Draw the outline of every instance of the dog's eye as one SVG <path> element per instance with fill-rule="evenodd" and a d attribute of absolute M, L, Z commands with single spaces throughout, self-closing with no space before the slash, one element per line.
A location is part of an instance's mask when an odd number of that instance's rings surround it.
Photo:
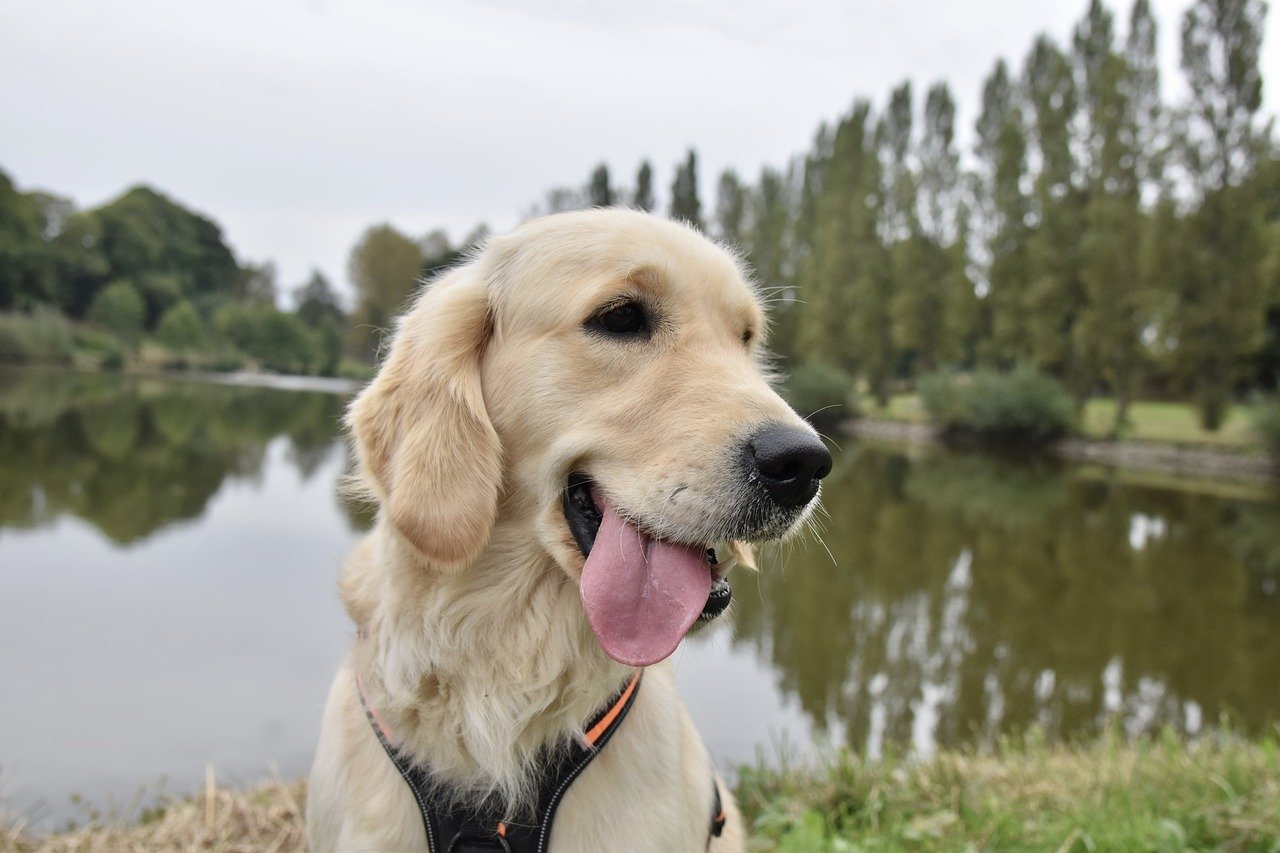
<path fill-rule="evenodd" d="M 593 317 L 588 324 L 610 335 L 647 337 L 650 330 L 649 319 L 643 305 L 636 301 L 628 301 L 608 306 Z"/>

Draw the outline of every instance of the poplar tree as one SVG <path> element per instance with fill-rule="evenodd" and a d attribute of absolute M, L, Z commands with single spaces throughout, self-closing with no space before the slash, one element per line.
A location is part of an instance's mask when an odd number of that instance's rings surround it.
<path fill-rule="evenodd" d="M 652 167 L 648 160 L 644 160 L 637 171 L 635 192 L 632 199 L 632 206 L 639 210 L 648 212 L 654 210 L 655 202 L 653 191 Z"/>
<path fill-rule="evenodd" d="M 1030 349 L 1027 312 L 1029 272 L 1028 231 L 1029 201 L 1021 186 L 1027 170 L 1027 148 L 1022 107 L 1012 84 L 1006 63 L 1001 59 L 983 84 L 981 111 L 977 123 L 976 153 L 980 164 L 980 187 L 988 256 L 983 306 L 987 325 L 979 356 L 986 363 L 1007 366 L 1025 358 Z"/>
<path fill-rule="evenodd" d="M 942 342 L 946 256 L 941 247 L 924 233 L 919 211 L 920 179 L 911 158 L 913 151 L 913 104 L 910 84 L 905 82 L 892 92 L 888 108 L 882 119 L 882 156 L 885 172 L 885 208 L 882 220 L 882 240 L 889 249 L 890 274 L 892 278 L 889 305 L 893 342 L 908 371 L 927 372 L 937 368 Z"/>
<path fill-rule="evenodd" d="M 676 172 L 671 191 L 670 218 L 685 222 L 701 230 L 705 230 L 701 212 L 701 205 L 698 193 L 697 158 L 695 151 L 691 148 L 688 152 L 685 161 L 677 166 Z"/>
<path fill-rule="evenodd" d="M 968 274 L 968 243 L 970 232 L 970 207 L 964 192 L 958 151 L 955 146 L 955 101 L 947 85 L 940 82 L 930 88 L 925 99 L 922 131 L 917 154 L 919 165 L 918 190 L 918 213 L 921 242 L 928 250 L 928 263 L 924 272 L 937 282 L 941 318 L 933 357 L 920 365 L 921 372 L 944 362 L 965 362 L 969 357 L 974 331 L 976 300 L 973 283 Z"/>
<path fill-rule="evenodd" d="M 884 231 L 882 224 L 888 203 L 878 152 L 885 144 L 883 123 L 878 123 L 870 144 L 865 147 L 858 172 L 860 180 L 853 187 L 852 222 L 854 235 L 851 292 L 855 309 L 849 319 L 848 328 L 852 353 L 871 395 L 881 407 L 888 405 L 895 358 L 892 334 L 890 307 L 893 285 L 890 255 L 880 236 Z"/>
<path fill-rule="evenodd" d="M 610 176 L 607 164 L 601 162 L 591 173 L 586 192 L 588 206 L 599 207 L 607 207 L 613 205 L 615 201 L 615 196 L 610 184 Z"/>
<path fill-rule="evenodd" d="M 1048 36 L 1038 36 L 1024 66 L 1023 82 L 1030 113 L 1031 138 L 1039 167 L 1033 184 L 1031 208 L 1036 225 L 1028 244 L 1029 281 L 1027 294 L 1029 361 L 1040 370 L 1065 378 L 1079 401 L 1088 389 L 1088 379 L 1074 333 L 1085 300 L 1080 275 L 1084 199 L 1076 180 L 1079 168 L 1072 150 L 1071 129 L 1080 103 L 1071 61 Z"/>
<path fill-rule="evenodd" d="M 1076 48 L 1083 79 L 1084 128 L 1089 159 L 1086 165 L 1088 200 L 1085 212 L 1086 235 L 1082 243 L 1082 271 L 1086 300 L 1076 333 L 1077 346 L 1089 350 L 1088 379 L 1101 378 L 1117 399 L 1117 413 L 1113 428 L 1116 432 L 1125 425 L 1141 361 L 1140 335 L 1142 326 L 1140 253 L 1142 217 L 1136 139 L 1139 122 L 1134 103 L 1130 99 L 1130 66 L 1115 49 L 1111 14 L 1094 0 L 1076 35 Z"/>
<path fill-rule="evenodd" d="M 1196 183 L 1199 206 L 1189 218 L 1187 238 L 1196 249 L 1175 309 L 1172 328 L 1178 371 L 1198 404 L 1203 425 L 1210 430 L 1219 427 L 1236 386 L 1249 373 L 1249 359 L 1263 343 L 1265 299 L 1263 268 L 1267 251 L 1263 209 L 1253 176 L 1263 140 L 1255 117 L 1261 105 L 1261 77 L 1258 62 L 1266 10 L 1264 0 L 1196 0 L 1183 19 L 1181 63 L 1191 92 L 1183 157 Z"/>
<path fill-rule="evenodd" d="M 749 223 L 744 241 L 748 259 L 760 282 L 765 288 L 779 288 L 794 283 L 786 264 L 788 223 L 790 212 L 785 179 L 777 170 L 767 166 L 762 169 L 757 187 L 749 195 L 747 201 Z"/>
<path fill-rule="evenodd" d="M 726 169 L 720 176 L 717 186 L 717 197 L 715 217 L 716 233 L 720 240 L 729 245 L 738 249 L 743 249 L 746 211 L 747 207 L 746 191 L 733 169 Z"/>
<path fill-rule="evenodd" d="M 882 200 L 876 139 L 870 104 L 860 100 L 837 126 L 823 170 L 821 190 L 816 199 L 812 256 L 806 267 L 802 287 L 804 303 L 799 345 L 808 361 L 832 364 L 852 374 L 861 371 L 879 396 L 886 393 L 889 361 L 884 352 L 888 340 L 887 265 L 879 241 L 877 216 Z"/>

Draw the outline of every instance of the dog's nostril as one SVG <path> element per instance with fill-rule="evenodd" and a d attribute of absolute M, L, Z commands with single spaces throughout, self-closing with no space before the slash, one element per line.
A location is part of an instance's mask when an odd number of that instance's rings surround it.
<path fill-rule="evenodd" d="M 750 457 L 764 487 L 778 504 L 790 508 L 798 507 L 809 501 L 816 492 L 818 481 L 830 473 L 832 462 L 830 454 L 825 445 L 811 432 L 782 424 L 771 424 L 754 433 L 748 441 Z"/>

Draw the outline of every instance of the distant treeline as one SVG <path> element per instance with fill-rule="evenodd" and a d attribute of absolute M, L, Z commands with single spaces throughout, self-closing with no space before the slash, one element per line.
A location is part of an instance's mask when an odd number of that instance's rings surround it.
<path fill-rule="evenodd" d="M 133 187 L 115 200 L 96 208 L 77 211 L 71 201 L 43 191 L 22 192 L 0 171 L 0 312 L 11 312 L 0 319 L 0 361 L 69 360 L 86 349 L 104 365 L 118 367 L 136 358 L 145 344 L 159 348 L 171 362 L 227 369 L 243 366 L 249 361 L 275 371 L 336 374 L 341 360 L 346 316 L 330 283 L 317 271 L 293 292 L 293 311 L 280 310 L 274 265 L 237 262 L 216 223 L 147 187 Z M 81 323 L 74 337 L 59 316 Z"/>
<path fill-rule="evenodd" d="M 1078 403 L 1099 393 L 1116 397 L 1119 422 L 1136 395 L 1194 400 L 1207 426 L 1216 427 L 1231 399 L 1275 387 L 1280 376 L 1280 154 L 1271 117 L 1262 116 L 1260 57 L 1266 0 L 1196 0 L 1181 21 L 1181 67 L 1188 95 L 1176 104 L 1164 97 L 1157 57 L 1157 24 L 1147 0 L 1135 0 L 1122 27 L 1102 0 L 1092 0 L 1066 45 L 1042 34 L 1016 66 L 999 59 L 982 87 L 973 151 L 962 154 L 956 141 L 956 101 L 946 81 L 934 83 L 919 100 L 909 82 L 895 88 L 881 107 L 860 98 L 839 121 L 819 127 L 812 147 L 782 168 L 765 167 L 753 184 L 730 169 L 718 177 L 714 210 L 703 212 L 694 149 L 676 166 L 666 210 L 741 251 L 774 304 L 774 347 L 795 369 L 842 377 L 880 399 L 936 371 L 1028 366 L 1061 382 Z M 422 280 L 453 263 L 486 235 L 483 226 L 456 245 L 441 231 L 416 240 L 385 224 L 368 229 L 352 251 L 348 272 L 358 300 L 349 316 L 319 272 L 295 294 L 296 312 L 279 312 L 272 267 L 237 263 L 215 224 L 142 187 L 99 209 L 76 213 L 67 201 L 39 192 L 21 193 L 0 176 L 0 311 L 50 302 L 75 319 L 140 314 L 139 331 L 156 333 L 179 307 L 183 323 L 169 322 L 172 341 L 199 327 L 253 355 L 284 334 L 312 348 L 308 370 L 332 369 L 342 354 L 372 362 L 391 319 Z M 606 164 L 597 165 L 584 186 L 550 190 L 529 216 L 603 204 L 658 209 L 654 170 L 646 160 L 629 187 L 616 187 Z M 277 354 L 259 361 L 275 369 L 290 369 Z"/>

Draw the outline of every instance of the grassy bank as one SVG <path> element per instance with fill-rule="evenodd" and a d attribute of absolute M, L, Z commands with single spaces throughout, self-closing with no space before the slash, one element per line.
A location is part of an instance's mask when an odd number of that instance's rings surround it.
<path fill-rule="evenodd" d="M 1248 407 L 1236 405 L 1229 408 L 1222 427 L 1216 431 L 1207 431 L 1200 426 L 1198 414 L 1190 403 L 1143 401 L 1133 403 L 1130 409 L 1129 426 L 1118 437 L 1111 434 L 1116 408 L 1115 400 L 1107 398 L 1096 398 L 1087 402 L 1080 425 L 1080 435 L 1085 438 L 1158 443 L 1244 452 L 1258 450 L 1261 441 L 1254 430 Z M 928 423 L 928 416 L 918 394 L 900 394 L 892 397 L 886 406 L 881 407 L 868 400 L 863 402 L 865 416 L 872 419 L 910 423 Z"/>
<path fill-rule="evenodd" d="M 1129 745 L 1109 737 L 1076 747 L 1048 746 L 1034 739 L 1004 743 L 989 753 L 951 752 L 924 764 L 892 760 L 869 766 L 844 753 L 820 769 L 744 770 L 737 790 L 760 849 L 807 851 L 870 849 L 1003 849 L 1065 851 L 1218 849 L 1280 851 L 1280 751 L 1274 738 L 1260 743 L 1205 739 L 1189 745 L 1174 736 Z"/>
<path fill-rule="evenodd" d="M 1280 851 L 1280 749 L 1274 736 L 1257 743 L 1211 736 L 1190 744 L 1172 735 L 1133 743 L 1109 736 L 1078 746 L 1049 746 L 1033 737 L 1004 743 L 990 752 L 952 751 L 924 763 L 893 759 L 869 765 L 843 752 L 818 768 L 743 768 L 736 793 L 753 835 L 752 849 L 805 853 L 864 849 L 1085 851 L 1214 849 Z M 243 793 L 216 788 L 149 812 L 138 825 L 94 827 L 38 839 L 13 826 L 0 831 L 0 848 L 28 851 L 144 849 L 291 850 L 303 848 L 302 812 L 305 784 L 272 784 Z"/>

